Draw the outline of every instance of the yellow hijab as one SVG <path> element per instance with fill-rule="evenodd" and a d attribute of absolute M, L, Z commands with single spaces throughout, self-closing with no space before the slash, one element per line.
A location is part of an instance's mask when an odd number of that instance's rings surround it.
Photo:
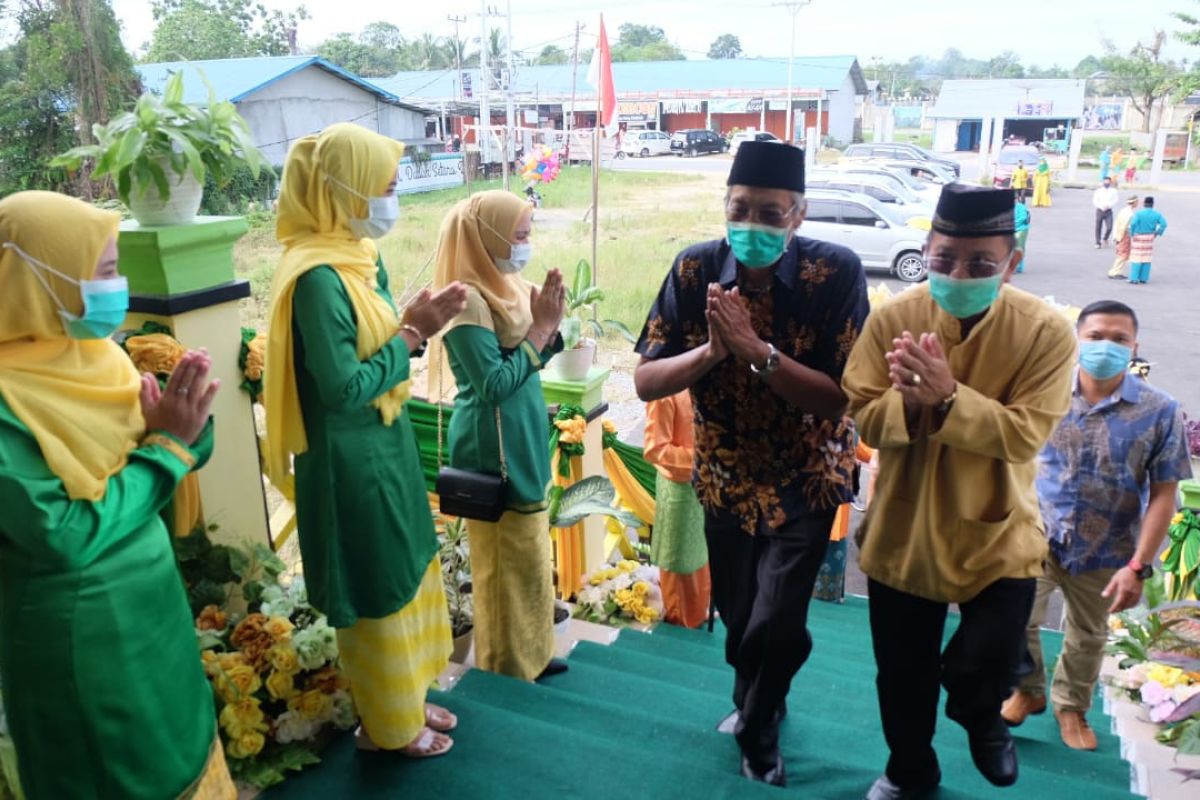
<path fill-rule="evenodd" d="M 274 483 L 285 479 L 290 471 L 290 456 L 307 451 L 307 440 L 297 391 L 292 330 L 294 288 L 297 280 L 311 269 L 327 264 L 336 271 L 346 289 L 357 317 L 357 356 L 364 360 L 379 351 L 399 330 L 398 313 L 376 292 L 377 250 L 372 240 L 356 238 L 350 231 L 350 219 L 367 217 L 367 202 L 331 181 L 335 180 L 366 197 L 381 197 L 395 176 L 405 146 L 353 123 L 339 123 L 297 141 L 289 151 L 283 172 L 276 235 L 285 248 L 272 285 L 264 375 L 264 404 L 267 423 L 266 444 L 268 473 Z M 407 380 L 372 401 L 386 426 L 392 424 L 410 394 Z"/>
<path fill-rule="evenodd" d="M 432 285 L 437 290 L 457 280 L 466 284 L 470 289 L 467 308 L 448 325 L 447 330 L 464 324 L 477 325 L 494 330 L 502 347 L 515 348 L 526 336 L 532 323 L 529 284 L 517 274 L 504 274 L 496 267 L 493 258 L 508 258 L 511 252 L 510 240 L 523 215 L 531 209 L 528 202 L 509 192 L 494 190 L 479 193 L 458 203 L 449 211 L 440 228 L 436 268 Z"/>
<path fill-rule="evenodd" d="M 17 251 L 0 248 L 0 394 L 13 413 L 32 433 L 50 470 L 61 479 L 71 500 L 99 500 L 104 496 L 109 478 L 123 468 L 145 429 L 139 398 L 140 376 L 126 355 L 113 340 L 77 340 L 68 338 L 59 315 L 59 308 L 29 264 Z M 40 262 L 78 280 L 90 280 L 108 240 L 117 234 L 120 217 L 73 198 L 49 192 L 27 191 L 0 200 L 0 243 L 12 243 Z M 69 312 L 82 314 L 80 287 L 43 270 L 39 272 Z"/>

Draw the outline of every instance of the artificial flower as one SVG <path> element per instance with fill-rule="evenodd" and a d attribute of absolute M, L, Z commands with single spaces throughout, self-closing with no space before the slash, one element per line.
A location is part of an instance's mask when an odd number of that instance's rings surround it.
<path fill-rule="evenodd" d="M 265 683 L 267 690 L 272 698 L 278 700 L 289 700 L 297 694 L 297 690 L 294 684 L 295 673 L 282 672 L 273 670 L 268 677 Z"/>
<path fill-rule="evenodd" d="M 346 730 L 356 725 L 357 717 L 352 698 L 349 692 L 343 689 L 339 689 L 332 696 L 334 707 L 332 722 L 339 729 Z"/>
<path fill-rule="evenodd" d="M 247 353 L 245 361 L 244 376 L 251 381 L 260 381 L 263 376 L 265 352 L 267 338 L 265 334 L 260 333 L 247 344 Z"/>
<path fill-rule="evenodd" d="M 232 737 L 225 750 L 231 759 L 243 759 L 252 757 L 260 753 L 265 745 L 265 738 L 262 733 L 255 731 L 245 731 L 240 736 Z"/>
<path fill-rule="evenodd" d="M 313 689 L 332 695 L 338 691 L 348 688 L 349 682 L 335 666 L 329 665 L 308 676 L 306 683 L 306 688 Z"/>
<path fill-rule="evenodd" d="M 1170 715 L 1174 713 L 1178 706 L 1176 702 L 1172 700 L 1167 700 L 1163 702 L 1155 705 L 1150 708 L 1149 715 L 1152 722 L 1159 723 L 1165 721 Z"/>
<path fill-rule="evenodd" d="M 283 617 L 270 617 L 264 625 L 264 629 L 271 637 L 275 643 L 286 642 L 290 640 L 294 625 L 287 619 Z"/>
<path fill-rule="evenodd" d="M 171 336 L 161 333 L 154 333 L 127 337 L 125 341 L 125 348 L 138 372 L 157 374 L 170 374 L 186 352 L 186 348 Z"/>
<path fill-rule="evenodd" d="M 265 627 L 269 619 L 260 613 L 250 614 L 235 627 L 230 640 L 232 645 L 236 647 L 244 654 L 246 661 L 259 671 L 265 670 L 266 662 L 266 653 L 275 643 L 275 638 Z"/>
<path fill-rule="evenodd" d="M 614 423 L 609 419 L 603 419 L 602 424 L 602 428 L 604 433 L 611 434 L 617 433 L 617 429 Z"/>
<path fill-rule="evenodd" d="M 581 416 L 576 416 L 568 420 L 557 420 L 553 423 L 560 432 L 558 441 L 562 444 L 578 444 L 582 443 L 586 433 L 587 422 L 585 418 Z"/>
<path fill-rule="evenodd" d="M 288 701 L 288 708 L 299 713 L 306 719 L 324 721 L 331 717 L 333 710 L 333 702 L 330 696 L 325 694 L 319 690 L 308 690 L 294 697 Z"/>
<path fill-rule="evenodd" d="M 268 727 L 265 722 L 265 715 L 258 700 L 252 697 L 246 697 L 226 704 L 219 715 L 219 723 L 229 736 L 234 739 L 241 737 L 244 733 L 254 731 L 266 731 Z"/>
<path fill-rule="evenodd" d="M 318 731 L 321 723 L 305 718 L 296 711 L 289 710 L 280 715 L 276 720 L 275 735 L 276 740 L 282 744 L 304 741 L 312 738 Z"/>
<path fill-rule="evenodd" d="M 293 634 L 292 642 L 297 654 L 301 668 L 305 670 L 314 670 L 319 669 L 338 657 L 336 632 L 329 627 L 325 619 L 321 618 L 307 628 Z"/>
<path fill-rule="evenodd" d="M 1171 698 L 1171 691 L 1156 679 L 1152 678 L 1142 684 L 1140 691 L 1140 695 L 1142 702 L 1150 706 L 1156 706 Z"/>
<path fill-rule="evenodd" d="M 227 703 L 243 698 L 252 696 L 262 685 L 261 679 L 255 669 L 248 665 L 239 665 L 227 671 L 221 671 L 216 675 L 214 683 L 218 696 Z"/>
<path fill-rule="evenodd" d="M 301 669 L 298 656 L 291 643 L 284 642 L 271 647 L 267 653 L 267 658 L 274 671 L 295 676 Z"/>
<path fill-rule="evenodd" d="M 1175 686 L 1182 682 L 1186 683 L 1187 679 L 1182 669 L 1161 664 L 1153 664 L 1150 669 L 1148 676 L 1149 680 L 1154 681 L 1166 688 L 1170 688 Z"/>
<path fill-rule="evenodd" d="M 215 605 L 208 605 L 202 609 L 200 615 L 196 618 L 195 627 L 200 630 L 219 631 L 223 631 L 226 627 L 228 623 L 227 614 Z"/>

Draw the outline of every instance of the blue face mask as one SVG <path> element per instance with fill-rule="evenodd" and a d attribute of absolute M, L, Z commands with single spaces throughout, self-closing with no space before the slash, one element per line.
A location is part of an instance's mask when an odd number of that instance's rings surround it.
<path fill-rule="evenodd" d="M 1003 282 L 1003 272 L 990 277 L 961 279 L 953 278 L 938 272 L 929 272 L 930 293 L 937 304 L 950 315 L 960 319 L 970 318 L 985 311 L 995 302 Z"/>
<path fill-rule="evenodd" d="M 1079 364 L 1082 369 L 1097 380 L 1106 380 L 1116 377 L 1126 370 L 1132 358 L 1132 348 L 1107 340 L 1090 340 L 1079 342 Z"/>
<path fill-rule="evenodd" d="M 124 321 L 129 305 L 128 280 L 122 276 L 116 278 L 100 280 L 77 280 L 45 264 L 26 253 L 13 242 L 3 243 L 4 248 L 14 250 L 33 270 L 35 275 L 59 308 L 65 331 L 70 338 L 80 340 L 103 339 L 112 336 Z M 83 315 L 77 315 L 68 310 L 51 288 L 42 273 L 42 269 L 79 286 L 83 305 Z"/>
<path fill-rule="evenodd" d="M 727 237 L 736 259 L 749 269 L 760 269 L 769 267 L 780 259 L 786 248 L 788 236 L 788 228 L 777 228 L 753 223 L 737 222 L 727 222 Z"/>

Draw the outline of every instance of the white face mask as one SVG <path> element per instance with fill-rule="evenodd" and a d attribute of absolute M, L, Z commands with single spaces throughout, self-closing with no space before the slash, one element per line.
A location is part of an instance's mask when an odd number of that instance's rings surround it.
<path fill-rule="evenodd" d="M 512 244 L 510 257 L 506 259 L 495 258 L 494 261 L 498 269 L 503 273 L 512 274 L 521 272 L 527 265 L 531 258 L 532 250 L 532 243 L 527 243 Z"/>
<path fill-rule="evenodd" d="M 368 205 L 368 216 L 364 218 L 353 218 L 349 221 L 351 232 L 358 238 L 379 239 L 386 235 L 394 226 L 400 215 L 398 199 L 394 194 L 381 197 L 369 198 L 338 180 L 329 177 L 329 181 L 346 191 L 366 201 Z"/>

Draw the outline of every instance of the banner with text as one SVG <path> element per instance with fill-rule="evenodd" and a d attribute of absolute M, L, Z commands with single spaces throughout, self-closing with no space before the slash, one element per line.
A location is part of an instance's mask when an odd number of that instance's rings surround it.
<path fill-rule="evenodd" d="M 400 160 L 399 179 L 396 190 L 397 194 L 418 193 L 462 185 L 464 181 L 462 153 L 437 153 L 416 162 L 412 157 L 405 157 Z"/>

